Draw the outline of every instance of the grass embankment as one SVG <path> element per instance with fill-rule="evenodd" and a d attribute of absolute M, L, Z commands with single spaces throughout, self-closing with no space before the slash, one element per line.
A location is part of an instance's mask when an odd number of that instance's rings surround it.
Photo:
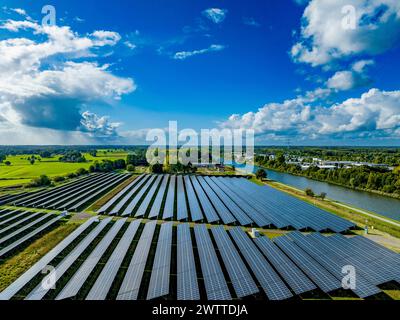
<path fill-rule="evenodd" d="M 369 226 L 374 226 L 374 228 L 386 233 L 395 237 L 400 238 L 400 228 L 370 216 L 363 215 L 363 214 L 348 207 L 341 206 L 341 205 L 331 200 L 327 199 L 323 200 L 319 198 L 306 196 L 303 191 L 285 185 L 277 182 L 272 181 L 268 181 L 266 184 L 270 186 L 285 192 L 294 196 L 304 201 L 314 205 L 339 216 L 354 222 L 360 227 L 364 228 L 367 219 Z M 253 177 L 252 181 L 257 183 L 263 185 L 264 183 L 257 180 Z M 370 213 L 376 216 L 376 214 Z"/>
<path fill-rule="evenodd" d="M 32 243 L 27 248 L 3 262 L 0 262 L 0 292 L 2 291 L 26 271 L 35 263 L 46 254 L 76 228 L 80 224 L 74 223 L 66 223 L 48 233 Z"/>

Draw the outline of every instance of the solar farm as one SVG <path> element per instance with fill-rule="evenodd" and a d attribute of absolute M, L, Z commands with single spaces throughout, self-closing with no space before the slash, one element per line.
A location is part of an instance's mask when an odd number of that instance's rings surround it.
<path fill-rule="evenodd" d="M 0 261 L 5 261 L 25 248 L 33 241 L 79 213 L 88 212 L 82 222 L 0 292 L 0 300 L 158 300 L 235 300 L 242 299 L 265 300 L 326 299 L 337 296 L 374 299 L 385 297 L 382 286 L 389 284 L 400 285 L 400 255 L 362 236 L 352 234 L 355 224 L 268 186 L 260 186 L 242 177 L 232 177 L 189 175 L 145 174 L 136 176 L 116 173 L 95 174 L 52 188 L 0 197 L 0 205 L 8 205 L 0 210 Z M 356 287 L 342 288 L 343 268 L 352 266 L 357 270 Z M 248 231 L 252 228 L 278 231 L 278 235 L 271 238 L 263 234 L 253 237 Z"/>
<path fill-rule="evenodd" d="M 342 232 L 354 227 L 353 223 L 285 194 L 267 186 L 261 187 L 243 178 L 208 177 L 192 175 L 144 175 L 140 176 L 100 208 L 96 213 L 127 217 L 199 222 L 204 222 L 215 224 L 250 226 L 281 228 L 293 228 L 299 230 L 312 230 L 316 231 L 331 230 L 335 232 Z"/>

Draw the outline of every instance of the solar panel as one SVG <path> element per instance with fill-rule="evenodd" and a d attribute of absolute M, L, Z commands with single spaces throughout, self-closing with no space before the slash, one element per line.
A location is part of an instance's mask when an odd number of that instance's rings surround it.
<path fill-rule="evenodd" d="M 103 220 L 82 240 L 62 261 L 55 267 L 53 271 L 48 274 L 39 285 L 38 285 L 26 296 L 25 300 L 39 300 L 43 298 L 48 292 L 51 288 L 43 287 L 42 283 L 47 283 L 52 279 L 55 286 L 57 282 L 62 276 L 71 266 L 79 257 L 106 226 L 111 220 L 111 217 Z"/>
<path fill-rule="evenodd" d="M 0 294 L 0 300 L 5 300 L 10 299 L 17 293 L 30 281 L 40 272 L 57 256 L 68 246 L 80 235 L 93 223 L 97 220 L 97 216 L 89 219 L 81 225 L 75 230 L 70 234 L 48 253 L 32 266 L 29 270 L 24 273 L 15 281 L 3 291 Z"/>
<path fill-rule="evenodd" d="M 298 246 L 286 236 L 281 236 L 274 239 L 274 243 L 312 280 L 320 289 L 326 293 L 342 288 L 341 283 L 336 278 Z"/>
<path fill-rule="evenodd" d="M 135 179 L 125 187 L 117 194 L 104 205 L 97 211 L 99 214 L 104 213 L 109 210 L 109 208 L 113 205 L 129 190 L 137 183 L 137 179 Z"/>
<path fill-rule="evenodd" d="M 0 244 L 4 243 L 13 238 L 19 235 L 24 233 L 24 231 L 25 231 L 39 223 L 49 218 L 49 215 L 43 214 L 45 215 L 43 215 L 37 219 L 34 220 L 18 229 L 9 234 L 5 236 L 0 239 Z"/>
<path fill-rule="evenodd" d="M 132 199 L 122 214 L 124 216 L 129 215 L 134 213 L 134 210 L 136 207 L 140 202 L 143 196 L 149 189 L 154 181 L 156 177 L 155 175 L 151 175 L 149 179 L 146 183 Z"/>
<path fill-rule="evenodd" d="M 56 298 L 58 300 L 69 298 L 76 296 L 88 278 L 90 274 L 96 266 L 122 227 L 126 221 L 126 219 L 120 219 L 115 223 L 84 262 L 69 281 L 63 288 Z"/>
<path fill-rule="evenodd" d="M 205 177 L 204 179 L 218 196 L 224 204 L 234 216 L 240 224 L 244 226 L 247 225 L 251 225 L 253 222 L 253 220 L 249 218 L 246 214 L 228 195 L 224 193 L 221 189 L 214 181 L 209 178 L 211 177 Z"/>
<path fill-rule="evenodd" d="M 366 248 L 360 248 L 360 246 L 353 243 L 352 239 L 344 238 L 339 240 L 336 236 L 325 237 L 319 234 L 319 236 L 313 234 L 307 237 L 318 244 L 320 249 L 324 251 L 326 255 L 330 255 L 345 265 L 353 265 L 360 274 L 372 283 L 376 285 L 382 284 L 396 279 L 399 272 L 398 266 L 387 259 L 376 251 L 373 246 L 366 246 Z"/>
<path fill-rule="evenodd" d="M 174 213 L 175 193 L 176 176 L 170 176 L 169 186 L 167 191 L 167 195 L 164 207 L 162 218 L 164 219 L 168 219 L 173 217 Z"/>
<path fill-rule="evenodd" d="M 107 191 L 108 190 L 113 188 L 118 184 L 125 180 L 130 176 L 128 175 L 120 175 L 119 173 L 119 178 L 117 175 L 114 179 L 110 180 L 106 183 L 94 189 L 92 189 L 86 192 L 72 200 L 68 203 L 60 206 L 59 208 L 65 208 L 69 210 L 77 210 L 90 201 L 95 199 L 100 195 Z M 75 202 L 78 200 L 82 200 L 77 203 Z"/>
<path fill-rule="evenodd" d="M 190 228 L 189 224 L 179 224 L 177 227 L 177 300 L 199 300 L 200 296 L 197 279 L 196 269 L 190 232 Z"/>
<path fill-rule="evenodd" d="M 271 300 L 281 300 L 290 298 L 293 295 L 276 273 L 271 266 L 244 231 L 239 227 L 235 227 L 229 231 L 240 251 L 244 257 L 267 296 Z"/>
<path fill-rule="evenodd" d="M 191 181 L 197 195 L 199 199 L 199 203 L 201 206 L 208 222 L 211 223 L 220 221 L 220 219 L 218 215 L 207 196 L 204 191 L 201 187 L 195 176 L 190 176 L 190 181 Z"/>
<path fill-rule="evenodd" d="M 328 270 L 340 281 L 343 279 L 344 275 L 342 272 L 342 269 L 346 264 L 341 263 L 339 259 L 336 259 L 329 255 L 323 254 L 323 250 L 320 249 L 320 246 L 307 237 L 298 232 L 288 234 L 288 236 L 295 241 L 295 243 L 305 251 Z M 356 283 L 356 288 L 351 290 L 355 293 L 360 297 L 363 298 L 382 292 L 378 288 L 363 277 L 359 274 L 357 274 Z"/>
<path fill-rule="evenodd" d="M 168 180 L 169 176 L 168 175 L 164 175 L 163 178 L 161 185 L 158 191 L 155 199 L 153 203 L 149 213 L 148 218 L 153 218 L 158 217 L 159 214 L 161 210 L 162 201 L 163 201 L 166 190 L 168 184 Z"/>
<path fill-rule="evenodd" d="M 146 264 L 154 233 L 157 222 L 155 221 L 151 221 L 146 224 L 140 238 L 132 258 L 117 296 L 117 300 L 136 300 L 138 296 L 141 282 Z"/>
<path fill-rule="evenodd" d="M 147 295 L 147 300 L 148 300 L 168 295 L 169 291 L 171 262 L 172 234 L 172 230 L 173 224 L 172 222 L 162 223 L 160 231 L 155 255 L 151 276 L 148 290 Z"/>
<path fill-rule="evenodd" d="M 247 269 L 238 252 L 230 239 L 223 226 L 219 226 L 211 228 L 215 241 L 218 247 L 219 251 L 224 263 L 237 296 L 240 298 L 258 293 L 259 292 L 258 288 L 251 275 Z"/>
<path fill-rule="evenodd" d="M 11 224 L 6 227 L 2 228 L 0 231 L 0 235 L 8 231 L 25 222 L 28 220 L 32 219 L 36 217 L 42 213 L 40 212 L 35 212 L 31 213 L 22 219 L 19 220 Z"/>
<path fill-rule="evenodd" d="M 134 188 L 131 189 L 116 205 L 110 212 L 109 214 L 112 215 L 118 214 L 124 206 L 129 200 L 137 191 L 138 189 L 142 187 L 145 182 L 147 181 L 148 177 L 148 176 L 143 174 L 136 179 L 137 184 L 135 184 Z"/>
<path fill-rule="evenodd" d="M 201 268 L 205 286 L 207 298 L 209 300 L 231 300 L 232 298 L 227 285 L 220 265 L 207 229 L 205 225 L 196 225 L 194 228 L 195 235 L 200 261 Z"/>
<path fill-rule="evenodd" d="M 191 182 L 189 176 L 185 176 L 184 179 L 188 200 L 190 211 L 192 221 L 196 222 L 204 219 L 203 214 L 201 210 L 200 205 L 197 198 Z"/>
<path fill-rule="evenodd" d="M 24 211 L 22 212 L 17 214 L 7 219 L 3 220 L 0 221 L 0 226 L 1 226 L 13 221 L 14 220 L 18 219 L 20 217 L 25 215 L 29 213 L 30 212 Z"/>
<path fill-rule="evenodd" d="M 260 213 L 260 211 L 254 203 L 248 202 L 248 199 L 239 192 L 237 192 L 237 188 L 232 189 L 230 184 L 225 184 L 224 181 L 231 178 L 223 178 L 211 177 L 211 180 L 215 182 L 215 184 L 219 186 L 223 192 L 224 192 L 253 220 L 258 226 L 263 227 L 273 224 L 269 220 L 265 218 L 262 213 L 262 209 Z"/>
<path fill-rule="evenodd" d="M 232 186 L 232 188 L 237 188 L 239 192 L 243 194 L 247 198 L 254 204 L 258 207 L 262 208 L 262 214 L 278 228 L 285 228 L 291 226 L 291 223 L 279 214 L 279 208 L 278 208 L 270 203 L 268 201 L 265 197 L 257 193 L 257 191 L 252 189 L 250 184 L 254 184 L 249 182 L 245 178 L 235 179 L 237 178 L 228 180 L 226 178 L 223 182 L 227 183 L 229 182 Z"/>
<path fill-rule="evenodd" d="M 1 220 L 14 214 L 15 213 L 20 211 L 18 208 L 17 210 L 13 210 L 6 213 L 0 217 Z"/>
<path fill-rule="evenodd" d="M 188 211 L 186 202 L 186 198 L 184 185 L 183 178 L 180 174 L 178 177 L 177 175 L 177 220 L 181 221 L 182 220 L 187 220 L 188 218 Z"/>
<path fill-rule="evenodd" d="M 157 177 L 154 183 L 142 202 L 136 212 L 135 217 L 143 217 L 145 214 L 154 195 L 161 180 L 162 176 L 157 176 Z"/>
<path fill-rule="evenodd" d="M 46 197 L 44 202 L 42 201 L 36 202 L 31 204 L 30 206 L 41 207 L 55 207 L 82 192 L 85 190 L 93 188 L 99 185 L 100 184 L 104 183 L 104 180 L 106 180 L 114 174 L 110 173 L 109 173 L 94 180 L 77 188 L 71 188 L 73 189 L 66 191 L 68 192 L 61 192 L 59 195 Z"/>
<path fill-rule="evenodd" d="M 316 287 L 298 267 L 280 250 L 278 248 L 271 240 L 266 237 L 260 237 L 253 240 L 259 248 L 295 293 L 299 295 L 306 292 L 316 289 Z"/>
<path fill-rule="evenodd" d="M 57 216 L 40 226 L 26 235 L 19 239 L 0 251 L 0 257 L 21 245 L 23 243 L 29 240 L 34 237 L 47 228 L 54 224 L 63 217 Z"/>
<path fill-rule="evenodd" d="M 70 182 L 49 190 L 50 189 L 45 189 L 41 191 L 32 194 L 30 193 L 26 195 L 26 196 L 15 202 L 16 205 L 21 206 L 29 206 L 35 202 L 43 199 L 44 198 L 64 192 L 73 188 L 75 188 L 91 181 L 99 178 L 99 174 L 92 174 L 87 177 L 81 178 L 76 181 Z"/>
<path fill-rule="evenodd" d="M 210 200 L 210 201 L 214 206 L 220 217 L 224 223 L 225 224 L 229 224 L 233 223 L 237 221 L 223 203 L 205 181 L 203 177 L 197 177 L 198 180 L 201 186 L 204 190 Z"/>
<path fill-rule="evenodd" d="M 113 176 L 101 183 L 88 189 L 83 190 L 79 192 L 76 192 L 72 195 L 68 197 L 70 200 L 66 202 L 64 201 L 68 199 L 61 200 L 51 206 L 60 210 L 64 209 L 71 210 L 75 210 L 79 208 L 84 204 L 96 197 L 103 192 L 123 180 L 127 178 L 127 175 L 115 174 Z"/>
<path fill-rule="evenodd" d="M 110 289 L 121 265 L 135 236 L 139 226 L 142 221 L 141 219 L 131 222 L 129 225 L 115 249 L 97 279 L 87 296 L 85 300 L 105 300 Z"/>

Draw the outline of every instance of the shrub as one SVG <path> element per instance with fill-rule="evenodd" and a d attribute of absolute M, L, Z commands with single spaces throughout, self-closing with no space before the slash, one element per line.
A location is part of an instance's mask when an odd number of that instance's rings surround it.
<path fill-rule="evenodd" d="M 312 189 L 310 188 L 306 188 L 305 191 L 306 195 L 312 197 L 316 196 L 315 195 Z"/>
<path fill-rule="evenodd" d="M 132 172 L 136 171 L 135 170 L 135 167 L 131 164 L 130 164 L 126 167 L 127 171 Z"/>

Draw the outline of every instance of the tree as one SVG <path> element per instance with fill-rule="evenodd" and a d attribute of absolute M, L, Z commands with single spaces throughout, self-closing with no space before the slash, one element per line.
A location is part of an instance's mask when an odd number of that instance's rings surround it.
<path fill-rule="evenodd" d="M 326 198 L 327 194 L 325 192 L 321 192 L 319 196 L 321 199 L 322 200 L 324 200 Z"/>
<path fill-rule="evenodd" d="M 161 164 L 157 163 L 153 165 L 150 168 L 151 172 L 153 173 L 160 174 L 158 173 L 163 173 L 163 166 Z"/>
<path fill-rule="evenodd" d="M 33 156 L 30 160 L 30 164 L 33 165 L 35 162 L 35 160 Z"/>
<path fill-rule="evenodd" d="M 316 196 L 315 195 L 312 189 L 310 188 L 306 188 L 305 191 L 306 195 L 312 197 Z"/>
<path fill-rule="evenodd" d="M 11 162 L 7 160 L 8 161 L 6 161 L 3 163 L 7 166 L 10 166 L 11 164 Z"/>
<path fill-rule="evenodd" d="M 47 151 L 43 151 L 39 152 L 40 157 L 43 158 L 50 158 L 51 156 L 51 152 Z"/>
<path fill-rule="evenodd" d="M 93 157 L 97 157 L 97 150 L 92 150 L 88 153 Z"/>
<path fill-rule="evenodd" d="M 135 168 L 132 164 L 128 164 L 130 165 L 127 165 L 126 169 L 128 170 L 126 171 L 133 172 L 135 171 Z"/>
<path fill-rule="evenodd" d="M 29 186 L 33 187 L 37 187 L 48 186 L 52 183 L 49 177 L 45 175 L 41 175 L 40 177 L 33 179 L 29 185 Z"/>
<path fill-rule="evenodd" d="M 79 168 L 76 172 L 77 175 L 79 176 L 84 175 L 89 173 L 88 170 L 87 170 L 83 168 Z"/>
<path fill-rule="evenodd" d="M 65 181 L 65 178 L 62 176 L 57 176 L 53 178 L 53 181 L 56 182 L 60 182 Z"/>
<path fill-rule="evenodd" d="M 266 179 L 267 178 L 267 174 L 265 170 L 260 168 L 260 170 L 259 168 L 256 172 L 256 178 L 260 180 Z"/>

